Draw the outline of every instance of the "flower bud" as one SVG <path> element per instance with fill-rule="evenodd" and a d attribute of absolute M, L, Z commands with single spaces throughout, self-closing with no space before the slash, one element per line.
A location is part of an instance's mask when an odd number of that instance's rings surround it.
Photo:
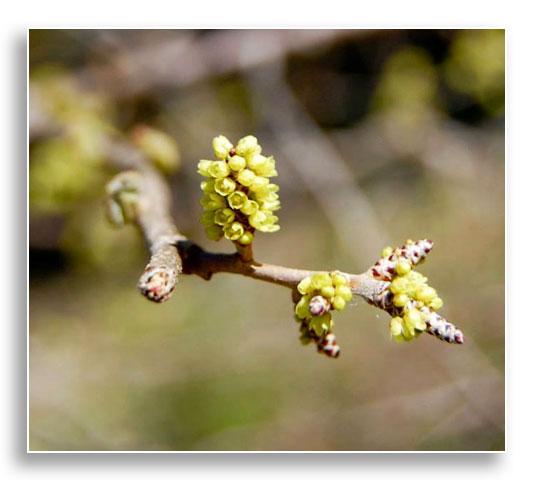
<path fill-rule="evenodd" d="M 268 178 L 263 177 L 259 176 L 256 176 L 250 185 L 250 190 L 254 192 L 259 191 L 265 187 L 269 184 L 269 182 Z"/>
<path fill-rule="evenodd" d="M 238 191 L 231 193 L 228 197 L 228 203 L 231 208 L 235 210 L 240 209 L 247 201 L 247 197 L 245 193 Z"/>
<path fill-rule="evenodd" d="M 323 353 L 332 358 L 337 358 L 340 353 L 340 348 L 337 343 L 334 333 L 327 333 L 324 338 L 321 339 L 317 344 L 317 348 L 320 353 Z"/>
<path fill-rule="evenodd" d="M 443 302 L 441 298 L 437 297 L 433 299 L 432 299 L 429 305 L 429 307 L 433 309 L 434 310 L 438 310 L 443 306 Z"/>
<path fill-rule="evenodd" d="M 278 172 L 276 171 L 274 158 L 272 156 L 268 157 L 267 156 L 267 160 L 264 164 L 256 166 L 255 171 L 257 174 L 266 177 L 274 177 L 278 175 Z"/>
<path fill-rule="evenodd" d="M 332 286 L 332 280 L 330 274 L 326 272 L 319 272 L 312 275 L 312 286 L 315 290 L 319 290 L 323 288 L 324 287 Z"/>
<path fill-rule="evenodd" d="M 236 185 L 235 181 L 230 178 L 226 177 L 224 178 L 219 178 L 215 180 L 214 184 L 214 188 L 216 192 L 223 196 L 226 196 L 232 193 L 236 189 Z"/>
<path fill-rule="evenodd" d="M 393 337 L 397 337 L 401 335 L 402 335 L 402 318 L 397 316 L 397 317 L 392 318 L 390 322 L 390 332 Z"/>
<path fill-rule="evenodd" d="M 409 297 L 405 294 L 401 293 L 394 296 L 393 300 L 393 304 L 397 307 L 402 307 L 406 305 L 409 301 Z"/>
<path fill-rule="evenodd" d="M 434 299 L 438 296 L 435 289 L 431 287 L 425 285 L 418 288 L 415 295 L 417 299 L 427 304 L 428 304 Z"/>
<path fill-rule="evenodd" d="M 346 305 L 346 302 L 344 298 L 340 296 L 337 295 L 333 297 L 332 304 L 334 308 L 334 309 L 340 311 L 344 309 Z"/>
<path fill-rule="evenodd" d="M 403 278 L 397 277 L 391 282 L 390 287 L 389 287 L 392 293 L 396 294 L 403 293 L 406 289 L 407 285 L 407 281 Z"/>
<path fill-rule="evenodd" d="M 259 206 L 258 203 L 252 200 L 246 200 L 239 209 L 246 215 L 251 215 L 255 213 L 259 210 Z"/>
<path fill-rule="evenodd" d="M 235 217 L 235 213 L 230 209 L 229 208 L 225 208 L 223 209 L 217 210 L 214 215 L 214 222 L 218 225 L 223 226 L 233 221 Z"/>
<path fill-rule="evenodd" d="M 259 147 L 256 137 L 252 136 L 253 135 L 249 135 L 244 137 L 239 140 L 236 146 L 236 151 L 237 155 L 243 156 L 245 157 L 257 153 L 261 153 L 261 147 Z"/>
<path fill-rule="evenodd" d="M 410 309 L 405 313 L 404 318 L 405 324 L 411 332 L 415 329 L 422 331 L 426 329 L 426 324 L 422 317 L 421 313 L 415 309 Z"/>
<path fill-rule="evenodd" d="M 398 274 L 402 276 L 410 272 L 411 268 L 411 263 L 407 260 L 402 258 L 398 260 L 396 267 L 396 271 Z"/>
<path fill-rule="evenodd" d="M 264 156 L 260 154 L 255 154 L 250 156 L 249 157 L 247 163 L 247 167 L 259 174 L 260 174 L 258 170 L 260 170 L 265 167 L 268 163 L 268 159 Z"/>
<path fill-rule="evenodd" d="M 239 172 L 245 168 L 247 164 L 246 159 L 238 155 L 234 155 L 228 160 L 228 164 L 231 170 L 236 171 L 234 172 Z"/>
<path fill-rule="evenodd" d="M 214 152 L 216 157 L 222 160 L 225 160 L 233 146 L 229 140 L 223 135 L 219 135 L 213 139 L 212 144 Z"/>
<path fill-rule="evenodd" d="M 257 211 L 249 217 L 249 222 L 252 227 L 259 229 L 264 225 L 267 220 L 267 216 L 264 212 L 260 211 Z"/>
<path fill-rule="evenodd" d="M 309 293 L 312 289 L 311 285 L 312 281 L 311 282 L 311 277 L 308 276 L 301 280 L 297 286 L 297 290 L 303 295 Z"/>
<path fill-rule="evenodd" d="M 242 224 L 238 222 L 234 222 L 224 227 L 224 236 L 228 239 L 234 241 L 239 239 L 244 233 L 244 228 Z"/>
<path fill-rule="evenodd" d="M 245 231 L 242 236 L 238 239 L 238 242 L 242 245 L 249 245 L 253 242 L 254 236 L 253 232 Z"/>
<path fill-rule="evenodd" d="M 320 295 L 316 295 L 310 299 L 308 308 L 309 312 L 312 316 L 320 316 L 326 313 L 330 309 L 330 305 L 326 298 Z"/>
<path fill-rule="evenodd" d="M 197 172 L 201 175 L 206 177 L 210 177 L 209 169 L 213 162 L 214 161 L 208 160 L 203 159 L 199 161 L 197 165 Z"/>
<path fill-rule="evenodd" d="M 243 186 L 248 187 L 252 185 L 256 176 L 252 171 L 248 169 L 244 169 L 238 173 L 238 177 L 237 178 L 238 182 L 242 184 Z"/>
<path fill-rule="evenodd" d="M 346 276 L 339 273 L 333 273 L 332 276 L 332 281 L 334 286 L 336 287 L 340 286 L 344 286 L 348 284 L 348 280 Z"/>
<path fill-rule="evenodd" d="M 342 298 L 347 302 L 351 301 L 352 299 L 352 292 L 350 288 L 346 285 L 341 285 L 337 287 L 336 288 L 336 296 L 340 296 Z"/>
<path fill-rule="evenodd" d="M 223 161 L 213 161 L 210 166 L 209 164 L 208 171 L 209 173 L 212 177 L 217 178 L 222 178 L 227 177 L 230 173 L 230 169 L 227 163 Z"/>
<path fill-rule="evenodd" d="M 211 180 L 206 180 L 201 182 L 200 186 L 202 191 L 205 193 L 212 193 L 215 191 L 214 186 L 214 180 L 210 179 Z"/>
<path fill-rule="evenodd" d="M 331 298 L 335 295 L 335 288 L 332 286 L 326 286 L 321 288 L 321 295 L 326 298 L 330 299 Z"/>

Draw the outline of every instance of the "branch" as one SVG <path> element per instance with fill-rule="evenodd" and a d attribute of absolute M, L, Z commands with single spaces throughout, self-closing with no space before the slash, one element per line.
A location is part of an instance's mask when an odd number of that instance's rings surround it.
<path fill-rule="evenodd" d="M 245 261 L 239 253 L 231 254 L 214 253 L 206 251 L 194 243 L 187 241 L 180 241 L 177 246 L 184 263 L 183 273 L 197 275 L 208 281 L 214 273 L 228 273 L 237 274 L 263 281 L 294 289 L 302 279 L 318 272 L 314 271 L 293 268 L 265 263 L 253 260 Z M 356 294 L 370 300 L 375 296 L 379 294 L 387 287 L 388 283 L 373 278 L 367 271 L 362 274 L 343 274 L 348 277 L 351 290 Z"/>
<path fill-rule="evenodd" d="M 139 282 L 139 288 L 142 294 L 152 301 L 161 302 L 166 301 L 172 295 L 180 274 L 194 274 L 208 281 L 215 273 L 225 273 L 236 274 L 289 288 L 292 292 L 295 300 L 297 292 L 296 288 L 300 281 L 317 272 L 269 264 L 254 260 L 251 247 L 232 254 L 218 253 L 207 251 L 178 232 L 170 217 L 170 194 L 169 187 L 162 176 L 153 168 L 135 161 L 140 166 L 139 170 L 120 173 L 109 185 L 122 185 L 122 189 L 108 188 L 119 202 L 121 197 L 116 193 L 133 187 L 138 195 L 132 220 L 137 223 L 144 235 L 152 253 L 152 257 Z M 340 272 L 348 278 L 352 293 L 364 298 L 368 303 L 385 311 L 392 316 L 399 315 L 400 309 L 393 304 L 393 295 L 389 289 L 391 277 L 386 276 L 392 271 L 390 259 L 382 259 L 364 273 L 356 274 Z M 426 332 L 450 343 L 464 343 L 462 332 L 435 312 L 426 309 Z M 115 145 L 111 151 L 115 154 L 132 155 L 136 152 L 125 145 Z M 415 251 L 414 264 L 425 258 Z M 425 241 L 426 255 L 431 247 L 431 242 Z M 120 162 L 133 166 L 122 157 Z M 324 344 L 321 348 L 334 348 Z M 130 183 L 125 181 L 126 175 Z M 382 270 L 386 278 L 381 275 Z"/>
<path fill-rule="evenodd" d="M 251 246 L 239 246 L 234 254 L 211 253 L 189 240 L 179 232 L 170 215 L 171 197 L 168 185 L 163 177 L 143 152 L 107 129 L 98 137 L 103 154 L 112 165 L 123 171 L 112 179 L 107 186 L 108 200 L 108 214 L 113 222 L 120 225 L 130 222 L 136 223 L 144 235 L 151 254 L 150 260 L 139 280 L 138 286 L 142 294 L 152 301 L 161 302 L 168 300 L 174 291 L 180 274 L 195 274 L 208 281 L 214 273 L 225 273 L 238 274 L 289 288 L 292 292 L 294 302 L 300 301 L 297 286 L 302 279 L 321 273 L 262 263 L 254 259 Z M 342 273 L 348 280 L 351 291 L 373 305 L 396 317 L 392 321 L 398 323 L 402 309 L 394 300 L 391 290 L 398 255 L 410 255 L 411 249 L 425 246 L 425 257 L 432 245 L 426 240 L 397 249 L 398 253 L 387 258 L 383 258 L 367 271 L 360 274 Z M 437 314 L 412 298 L 410 308 L 417 308 L 425 319 L 418 331 L 424 331 L 450 343 L 463 343 L 463 333 Z M 335 337 L 330 331 L 324 336 L 316 335 L 302 322 L 300 327 L 305 329 L 305 337 L 300 340 L 315 340 L 318 350 L 332 357 L 338 357 L 339 351 Z M 32 115 L 30 119 L 30 138 L 41 133 L 50 134 L 50 129 L 40 129 L 39 125 L 54 125 L 45 117 L 39 118 Z M 69 122 L 64 122 L 54 131 L 58 135 L 68 135 L 71 128 Z M 418 263 L 423 257 L 411 258 L 412 264 Z M 413 320 L 421 325 L 421 318 Z M 416 257 L 423 253 L 412 252 Z"/>
<path fill-rule="evenodd" d="M 111 163 L 120 168 L 135 168 L 117 175 L 108 185 L 109 208 L 120 209 L 123 221 L 117 223 L 135 222 L 143 232 L 151 254 L 151 258 L 138 283 L 138 288 L 149 299 L 158 302 L 162 302 L 168 299 L 174 290 L 178 276 L 182 271 L 182 261 L 175 245 L 187 239 L 179 233 L 170 216 L 170 191 L 163 177 L 151 164 L 144 154 L 126 142 L 115 139 L 107 139 L 106 154 Z M 131 206 L 132 199 L 134 204 L 132 212 L 127 212 Z"/>

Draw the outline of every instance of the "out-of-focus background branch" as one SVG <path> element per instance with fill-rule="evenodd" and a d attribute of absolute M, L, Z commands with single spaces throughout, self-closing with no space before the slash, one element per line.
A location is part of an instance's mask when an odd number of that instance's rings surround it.
<path fill-rule="evenodd" d="M 372 449 L 501 449 L 504 442 L 504 32 L 497 30 L 414 31 L 312 30 L 299 31 L 33 30 L 30 35 L 30 445 L 34 449 Z M 208 284 L 192 276 L 183 280 L 173 302 L 154 306 L 137 294 L 134 281 L 147 259 L 143 241 L 134 228 L 112 229 L 104 217 L 105 183 L 116 170 L 109 161 L 105 139 L 114 136 L 137 145 L 140 123 L 167 133 L 179 149 L 170 163 L 162 157 L 154 164 L 170 175 L 175 215 L 184 234 L 212 250 L 232 251 L 231 245 L 208 243 L 197 220 L 200 214 L 196 160 L 210 155 L 210 139 L 220 132 L 234 139 L 253 132 L 277 159 L 282 205 L 279 234 L 258 236 L 254 248 L 265 261 L 313 269 L 365 270 L 387 243 L 400 244 L 407 238 L 431 237 L 437 246 L 423 269 L 445 300 L 444 315 L 463 329 L 470 342 L 458 349 L 424 337 L 405 346 L 389 342 L 385 313 L 355 304 L 336 320 L 337 335 L 343 338 L 344 356 L 332 363 L 299 344 L 287 291 L 229 275 L 216 277 Z"/>

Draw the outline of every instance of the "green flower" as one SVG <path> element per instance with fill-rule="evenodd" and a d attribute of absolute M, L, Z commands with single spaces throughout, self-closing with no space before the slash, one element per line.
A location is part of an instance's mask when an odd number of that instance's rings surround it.
<path fill-rule="evenodd" d="M 246 199 L 243 203 L 240 208 L 243 213 L 249 216 L 255 213 L 259 210 L 259 206 L 258 203 L 253 200 L 250 200 Z"/>
<path fill-rule="evenodd" d="M 223 230 L 224 230 L 224 236 L 228 239 L 234 241 L 239 239 L 244 233 L 244 228 L 242 224 L 238 222 L 233 222 L 230 224 L 225 226 Z"/>
<path fill-rule="evenodd" d="M 247 165 L 246 159 L 245 158 L 238 155 L 233 155 L 235 156 L 230 157 L 228 161 L 228 164 L 231 170 L 235 172 L 239 172 L 244 169 Z"/>
<path fill-rule="evenodd" d="M 253 241 L 254 237 L 253 233 L 249 231 L 245 231 L 238 240 L 238 244 L 239 243 L 242 245 L 250 245 Z"/>
<path fill-rule="evenodd" d="M 246 194 L 240 191 L 239 191 L 232 193 L 228 198 L 228 203 L 231 208 L 236 210 L 240 209 L 244 208 L 243 207 L 248 201 Z"/>
<path fill-rule="evenodd" d="M 240 184 L 246 187 L 250 187 L 253 183 L 256 177 L 256 176 L 253 171 L 252 171 L 248 169 L 244 169 L 238 173 L 237 179 Z"/>
<path fill-rule="evenodd" d="M 229 140 L 223 135 L 219 135 L 213 139 L 212 144 L 215 156 L 221 160 L 225 160 L 229 154 L 233 146 Z"/>
<path fill-rule="evenodd" d="M 223 209 L 217 210 L 214 215 L 214 223 L 218 225 L 223 226 L 233 221 L 235 217 L 235 213 L 230 209 L 229 208 L 225 208 Z"/>
<path fill-rule="evenodd" d="M 249 135 L 239 140 L 236 146 L 236 153 L 241 156 L 246 157 L 253 156 L 253 155 L 261 153 L 261 148 L 258 144 L 256 137 Z"/>
<path fill-rule="evenodd" d="M 209 169 L 213 162 L 214 161 L 208 160 L 203 159 L 199 161 L 197 165 L 197 170 L 199 174 L 206 177 L 210 177 Z"/>
<path fill-rule="evenodd" d="M 223 196 L 226 196 L 232 193 L 236 189 L 236 185 L 235 181 L 230 178 L 226 177 L 224 178 L 219 178 L 215 180 L 214 184 L 214 188 L 216 192 Z"/>
<path fill-rule="evenodd" d="M 225 161 L 213 161 L 209 166 L 207 170 L 210 175 L 215 178 L 222 178 L 227 177 L 230 173 L 230 168 Z"/>

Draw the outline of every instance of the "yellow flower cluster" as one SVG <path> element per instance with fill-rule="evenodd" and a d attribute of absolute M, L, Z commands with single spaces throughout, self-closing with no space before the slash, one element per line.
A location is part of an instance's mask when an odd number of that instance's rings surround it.
<path fill-rule="evenodd" d="M 278 217 L 272 213 L 280 209 L 279 187 L 270 182 L 270 177 L 277 176 L 274 157 L 261 155 L 262 149 L 253 135 L 241 138 L 235 147 L 226 137 L 221 135 L 213 138 L 213 148 L 216 160 L 199 160 L 198 165 L 198 173 L 208 179 L 201 182 L 202 198 L 200 202 L 204 210 L 201 220 L 209 239 L 218 240 L 223 237 L 243 245 L 252 244 L 255 230 L 263 232 L 275 232 L 279 230 Z"/>
<path fill-rule="evenodd" d="M 390 331 L 393 338 L 398 341 L 407 341 L 411 340 L 427 329 L 427 323 L 431 314 L 442 307 L 443 302 L 438 296 L 436 290 L 428 285 L 428 279 L 418 272 L 411 270 L 413 266 L 423 260 L 430 251 L 433 245 L 430 240 L 421 240 L 417 242 L 409 241 L 401 247 L 394 250 L 388 247 L 383 250 L 382 257 L 371 270 L 374 276 L 391 282 L 388 289 L 392 296 L 390 309 L 394 315 L 390 323 Z"/>
<path fill-rule="evenodd" d="M 339 348 L 332 333 L 333 323 L 331 310 L 341 311 L 352 298 L 352 293 L 348 283 L 348 278 L 339 272 L 319 272 L 305 278 L 298 284 L 297 289 L 302 296 L 295 306 L 295 317 L 301 324 L 301 341 L 306 344 L 313 340 L 317 345 L 319 351 L 336 358 L 339 354 Z"/>

